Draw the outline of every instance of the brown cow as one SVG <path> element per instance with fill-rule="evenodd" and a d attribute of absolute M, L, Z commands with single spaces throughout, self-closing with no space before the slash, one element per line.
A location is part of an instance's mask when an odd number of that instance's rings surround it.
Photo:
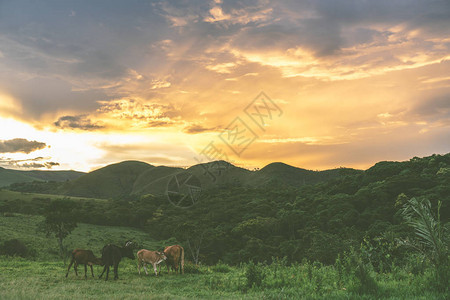
<path fill-rule="evenodd" d="M 164 253 L 167 257 L 166 263 L 168 272 L 169 274 L 169 266 L 177 273 L 179 269 L 180 265 L 181 267 L 181 273 L 184 274 L 184 249 L 182 246 L 178 245 L 172 245 L 174 246 L 169 246 L 164 249 Z"/>
<path fill-rule="evenodd" d="M 163 261 L 167 259 L 167 258 L 163 252 L 154 251 L 150 251 L 145 249 L 142 249 L 137 252 L 138 265 L 138 269 L 139 275 L 141 272 L 141 268 L 142 264 L 143 266 L 147 276 L 148 274 L 146 266 L 148 264 L 152 264 L 154 269 L 155 274 L 156 276 L 158 275 L 157 270 L 157 265 Z"/>
<path fill-rule="evenodd" d="M 77 268 L 79 264 L 84 264 L 85 272 L 85 278 L 87 278 L 87 265 L 89 265 L 91 269 L 92 276 L 94 277 L 93 269 L 92 265 L 96 264 L 97 265 L 103 265 L 103 263 L 101 259 L 96 257 L 95 256 L 91 250 L 87 250 L 79 249 L 80 248 L 73 250 L 72 254 L 72 258 L 67 270 L 66 277 L 67 279 L 69 271 L 73 263 L 76 276 L 78 276 L 77 272 Z"/>

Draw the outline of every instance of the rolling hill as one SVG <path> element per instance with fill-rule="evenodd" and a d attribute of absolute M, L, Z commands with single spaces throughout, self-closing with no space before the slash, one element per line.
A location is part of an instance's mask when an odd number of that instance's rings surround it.
<path fill-rule="evenodd" d="M 134 184 L 140 174 L 147 170 L 155 167 L 144 162 L 134 161 L 125 161 L 120 163 L 112 164 L 88 173 L 80 177 L 61 186 L 58 192 L 65 195 L 83 197 L 106 198 L 121 198 L 127 196 L 132 192 Z"/>
<path fill-rule="evenodd" d="M 238 167 L 224 161 L 216 161 L 192 166 L 186 169 L 176 167 L 160 166 L 154 166 L 140 161 L 126 161 L 109 165 L 55 186 L 55 183 L 29 183 L 15 184 L 8 188 L 18 191 L 34 192 L 84 197 L 120 199 L 148 194 L 159 195 L 165 194 L 171 180 L 186 178 L 193 175 L 199 187 L 205 190 L 219 186 L 237 186 L 258 187 L 273 183 L 297 187 L 307 184 L 313 184 L 331 179 L 363 172 L 364 171 L 343 168 L 323 171 L 315 171 L 298 168 L 280 162 L 272 163 L 257 171 L 252 171 Z"/>
<path fill-rule="evenodd" d="M 28 182 L 39 181 L 52 181 L 61 182 L 69 180 L 73 180 L 85 174 L 84 172 L 72 171 L 73 170 L 65 171 L 42 171 L 38 170 L 26 171 L 7 169 L 0 167 L 0 187 L 8 186 L 14 183 Z"/>

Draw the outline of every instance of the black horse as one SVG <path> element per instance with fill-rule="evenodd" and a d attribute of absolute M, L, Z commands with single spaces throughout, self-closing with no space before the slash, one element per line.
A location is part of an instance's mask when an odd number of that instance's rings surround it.
<path fill-rule="evenodd" d="M 132 259 L 134 259 L 133 248 L 132 241 L 127 241 L 124 247 L 120 247 L 112 244 L 109 244 L 103 247 L 102 252 L 102 261 L 104 264 L 104 268 L 102 274 L 98 277 L 101 278 L 105 271 L 107 271 L 105 280 L 108 280 L 110 266 L 114 266 L 114 280 L 118 279 L 118 266 L 122 258 L 125 257 Z"/>

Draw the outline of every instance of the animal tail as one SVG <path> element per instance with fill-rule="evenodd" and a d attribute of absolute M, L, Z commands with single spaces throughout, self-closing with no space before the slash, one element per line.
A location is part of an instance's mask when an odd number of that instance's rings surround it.
<path fill-rule="evenodd" d="M 183 275 L 184 273 L 184 249 L 185 248 L 181 247 L 181 269 Z"/>

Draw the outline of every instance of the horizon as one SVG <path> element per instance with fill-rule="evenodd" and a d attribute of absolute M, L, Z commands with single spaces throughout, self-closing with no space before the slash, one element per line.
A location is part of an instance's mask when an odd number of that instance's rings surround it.
<path fill-rule="evenodd" d="M 450 152 L 450 3 L 446 1 L 393 3 L 389 1 L 364 2 L 344 1 L 278 1 L 255 0 L 246 2 L 222 1 L 94 1 L 35 2 L 6 0 L 0 2 L 0 159 L 0 167 L 23 170 L 74 170 L 87 172 L 118 162 L 133 160 L 164 166 L 189 166 L 222 159 L 245 169 L 261 168 L 273 162 L 282 162 L 291 166 L 311 170 L 325 170 L 343 167 L 365 170 L 380 161 L 400 161 Z"/>
<path fill-rule="evenodd" d="M 378 163 L 383 162 L 396 162 L 400 163 L 408 161 L 416 157 L 411 157 L 410 159 L 398 161 L 390 161 L 384 160 L 375 162 L 375 163 L 367 168 L 363 169 L 353 168 L 345 166 L 341 166 L 333 168 L 325 169 L 309 169 L 291 165 L 284 162 L 276 161 L 267 164 L 261 167 L 256 167 L 250 166 L 250 167 L 235 165 L 230 162 L 222 160 L 204 162 L 187 166 L 175 165 L 167 166 L 169 165 L 156 165 L 150 164 L 146 162 L 137 160 L 128 160 L 113 162 L 107 164 L 91 170 L 87 171 L 83 171 L 71 169 L 60 169 L 56 170 L 44 169 L 37 169 L 33 170 L 20 168 L 7 168 L 0 166 L 2 168 L 10 170 L 27 171 L 36 171 L 34 170 L 43 171 L 73 171 L 78 172 L 89 173 L 109 166 L 126 162 L 141 162 L 146 163 L 154 167 L 158 167 L 162 166 L 169 167 L 185 169 L 185 170 L 198 165 L 211 163 L 218 162 L 225 162 L 230 164 L 236 167 L 245 169 L 249 171 L 258 171 L 270 165 L 275 164 L 283 164 L 287 166 L 310 171 L 319 172 L 330 170 L 341 169 L 352 169 L 361 171 L 365 171 L 373 167 Z M 446 155 L 450 154 L 450 153 L 438 154 L 433 154 L 428 156 L 418 157 L 423 158 L 430 157 L 434 155 Z"/>

